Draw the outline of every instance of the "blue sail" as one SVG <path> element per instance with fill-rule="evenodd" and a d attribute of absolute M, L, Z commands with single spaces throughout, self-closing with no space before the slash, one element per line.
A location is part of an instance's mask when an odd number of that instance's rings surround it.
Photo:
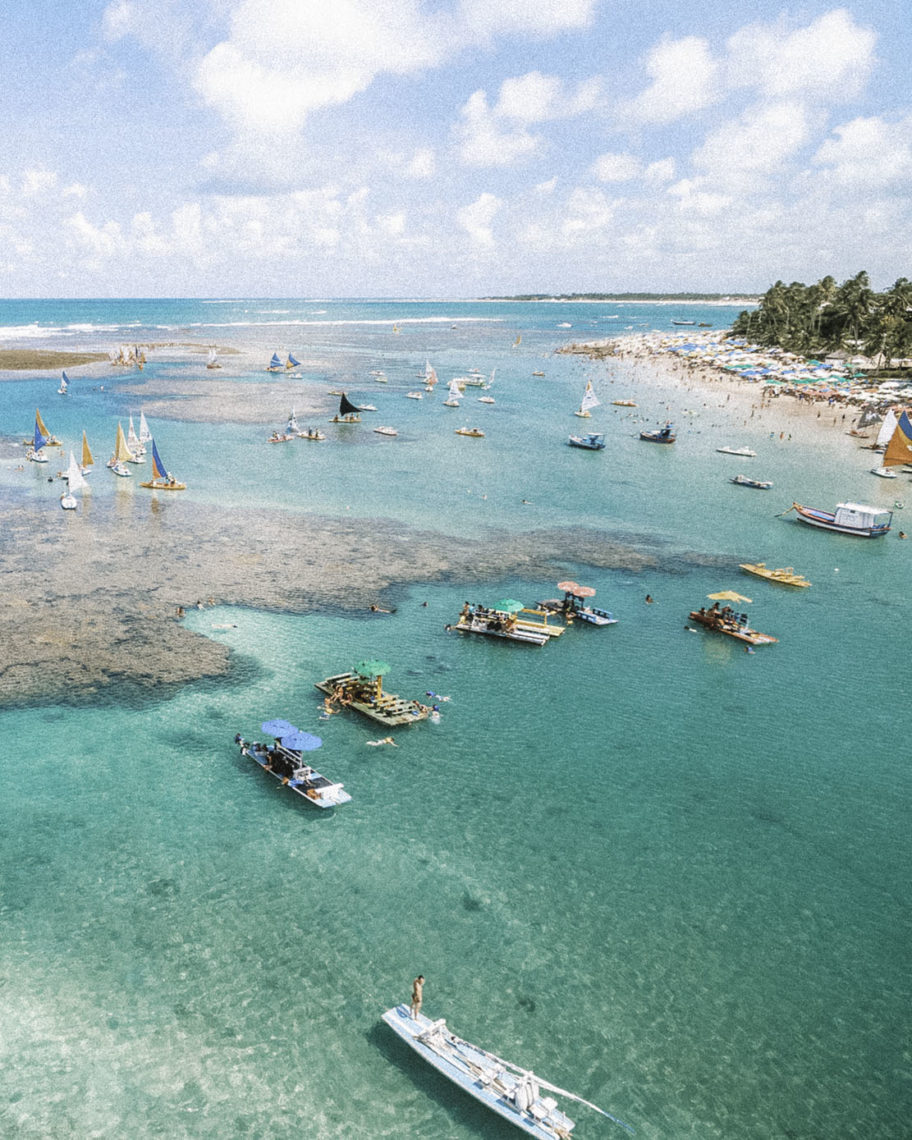
<path fill-rule="evenodd" d="M 301 362 L 295 358 L 293 354 L 289 353 L 288 356 L 288 367 L 295 367 L 300 366 Z"/>
<path fill-rule="evenodd" d="M 269 368 L 282 368 L 282 363 L 277 353 L 274 353 L 270 362 Z"/>
<path fill-rule="evenodd" d="M 68 385 L 69 383 L 69 379 L 66 374 L 65 369 L 62 373 L 62 380 L 63 384 Z"/>
<path fill-rule="evenodd" d="M 42 434 L 36 420 L 33 443 L 33 449 L 36 453 L 47 444 L 48 440 Z"/>
<path fill-rule="evenodd" d="M 153 437 L 152 442 L 153 474 L 155 478 L 166 480 L 170 479 L 169 474 L 165 468 L 159 456 L 155 442 Z"/>

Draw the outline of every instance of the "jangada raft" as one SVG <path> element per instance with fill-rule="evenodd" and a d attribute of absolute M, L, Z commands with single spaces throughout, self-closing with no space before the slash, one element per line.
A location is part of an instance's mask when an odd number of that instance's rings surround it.
<path fill-rule="evenodd" d="M 435 710 L 415 700 L 406 700 L 383 690 L 383 676 L 389 669 L 389 664 L 381 661 L 362 661 L 351 671 L 331 676 L 315 684 L 316 688 L 325 694 L 324 715 L 350 708 L 388 727 L 407 725 L 419 720 L 426 720 Z"/>
<path fill-rule="evenodd" d="M 303 755 L 320 747 L 322 743 L 320 738 L 301 731 L 287 721 L 274 720 L 262 723 L 262 731 L 274 737 L 276 743 L 272 746 L 257 741 L 248 743 L 239 733 L 235 737 L 235 742 L 240 748 L 242 755 L 250 757 L 262 768 L 287 787 L 319 808 L 326 809 L 351 801 L 352 796 L 344 790 L 343 784 L 332 781 L 304 762 Z"/>
<path fill-rule="evenodd" d="M 559 1107 L 554 1097 L 542 1094 L 548 1092 L 577 1101 L 606 1117 L 633 1135 L 634 1130 L 618 1118 L 577 1096 L 542 1080 L 532 1073 L 458 1037 L 447 1028 L 444 1020 L 432 1021 L 420 1013 L 414 1019 L 408 1007 L 403 1004 L 385 1012 L 381 1018 L 405 1043 L 442 1074 L 487 1107 L 528 1134 L 541 1140 L 568 1140 L 576 1124 Z"/>
<path fill-rule="evenodd" d="M 727 606 L 720 609 L 717 601 L 710 609 L 703 607 L 697 611 L 690 611 L 689 616 L 690 620 L 699 624 L 711 631 L 720 633 L 746 643 L 750 646 L 776 643 L 778 638 L 761 633 L 751 628 L 748 623 L 748 616 L 744 613 L 737 613 Z"/>
<path fill-rule="evenodd" d="M 823 511 L 793 503 L 784 514 L 788 514 L 791 510 L 795 510 L 799 521 L 812 526 L 845 534 L 863 537 L 883 537 L 888 533 L 892 519 L 892 511 L 857 503 L 839 503 L 834 513 Z"/>

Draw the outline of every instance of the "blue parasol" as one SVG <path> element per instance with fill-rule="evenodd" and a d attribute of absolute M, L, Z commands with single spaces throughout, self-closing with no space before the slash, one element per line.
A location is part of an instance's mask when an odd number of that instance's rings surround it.
<path fill-rule="evenodd" d="M 322 744 L 322 739 L 316 736 L 306 732 L 298 730 L 294 731 L 281 737 L 281 743 L 284 748 L 294 751 L 310 752 L 320 748 Z"/>
<path fill-rule="evenodd" d="M 284 737 L 286 734 L 295 733 L 299 731 L 296 727 L 286 720 L 280 719 L 275 719 L 262 723 L 261 728 L 263 732 L 278 738 Z"/>

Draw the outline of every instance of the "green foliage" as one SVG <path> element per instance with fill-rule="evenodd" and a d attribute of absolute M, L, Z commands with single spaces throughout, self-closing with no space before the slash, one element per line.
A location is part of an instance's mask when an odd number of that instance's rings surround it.
<path fill-rule="evenodd" d="M 874 358 L 886 369 L 892 361 L 912 356 L 912 283 L 902 277 L 889 289 L 881 293 L 872 291 L 867 273 L 863 271 L 839 285 L 829 275 L 810 287 L 796 281 L 788 285 L 779 280 L 762 296 L 757 311 L 743 311 L 733 324 L 732 335 L 744 336 L 753 342 L 807 356 L 843 351 L 850 355 L 859 353 Z"/>

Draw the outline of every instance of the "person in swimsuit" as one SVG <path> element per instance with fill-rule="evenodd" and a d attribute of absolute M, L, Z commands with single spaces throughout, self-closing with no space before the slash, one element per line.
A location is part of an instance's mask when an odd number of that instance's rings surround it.
<path fill-rule="evenodd" d="M 413 982 L 410 1008 L 412 1017 L 417 1020 L 419 1014 L 421 1009 L 423 998 L 423 987 L 425 980 L 424 976 L 419 974 Z"/>

